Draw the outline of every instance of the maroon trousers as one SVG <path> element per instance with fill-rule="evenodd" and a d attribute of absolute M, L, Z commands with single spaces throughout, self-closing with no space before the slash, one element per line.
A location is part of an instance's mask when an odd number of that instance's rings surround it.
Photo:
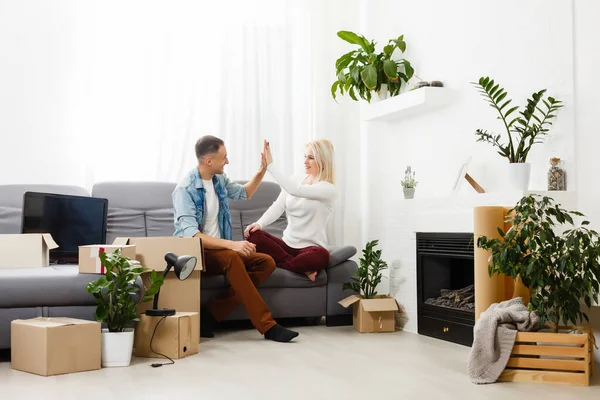
<path fill-rule="evenodd" d="M 270 255 L 275 261 L 278 268 L 282 268 L 296 273 L 313 272 L 326 268 L 329 262 L 330 254 L 328 250 L 320 246 L 312 246 L 300 249 L 291 248 L 282 240 L 262 230 L 251 232 L 247 241 L 255 244 L 257 252 Z"/>

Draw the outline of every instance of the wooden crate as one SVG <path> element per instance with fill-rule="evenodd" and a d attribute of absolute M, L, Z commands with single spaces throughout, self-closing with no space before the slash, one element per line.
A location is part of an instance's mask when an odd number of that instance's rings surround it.
<path fill-rule="evenodd" d="M 585 327 L 569 327 L 573 329 L 584 330 L 583 334 L 554 333 L 546 332 L 518 332 L 511 356 L 504 371 L 499 378 L 498 381 L 557 383 L 588 386 L 590 377 L 593 373 L 594 360 L 593 353 L 594 346 L 593 339 L 593 329 Z"/>

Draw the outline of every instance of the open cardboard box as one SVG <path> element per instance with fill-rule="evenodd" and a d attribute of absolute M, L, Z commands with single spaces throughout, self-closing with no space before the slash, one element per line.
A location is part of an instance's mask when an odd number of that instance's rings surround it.
<path fill-rule="evenodd" d="M 49 266 L 49 250 L 59 247 L 49 233 L 33 233 L 31 234 L 0 234 L 0 268 L 36 268 Z"/>
<path fill-rule="evenodd" d="M 188 255 L 197 257 L 197 262 L 195 270 L 205 270 L 203 251 L 200 238 L 180 237 L 118 237 L 113 241 L 113 245 L 121 246 L 128 245 L 136 245 L 136 259 L 141 263 L 144 268 L 163 272 L 166 266 L 165 255 L 170 252 L 178 256 Z"/>
<path fill-rule="evenodd" d="M 341 305 L 346 308 L 353 305 L 353 325 L 356 330 L 361 333 L 382 332 L 395 332 L 395 314 L 399 307 L 396 301 L 393 297 L 381 295 L 371 299 L 365 299 L 357 295 L 352 295 L 338 302 Z"/>

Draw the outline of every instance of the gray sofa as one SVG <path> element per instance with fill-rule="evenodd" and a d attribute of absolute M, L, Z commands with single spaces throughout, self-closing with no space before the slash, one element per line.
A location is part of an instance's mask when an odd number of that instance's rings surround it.
<path fill-rule="evenodd" d="M 10 347 L 10 321 L 17 318 L 31 318 L 37 316 L 66 316 L 91 319 L 95 308 L 94 300 L 84 289 L 88 282 L 97 279 L 96 275 L 84 274 L 78 275 L 76 266 L 51 266 L 51 267 L 22 270 L 10 269 L 0 269 L 0 349 Z M 351 293 L 342 290 L 342 284 L 349 280 L 358 265 L 350 259 L 357 252 L 354 247 L 346 246 L 332 250 L 328 268 L 317 275 L 316 283 L 302 275 L 278 269 L 258 288 L 275 318 L 302 317 L 326 317 L 327 326 L 352 324 L 351 310 L 341 307 L 337 302 Z M 108 182 L 95 184 L 91 196 L 107 198 L 109 202 L 107 230 L 107 244 L 119 236 L 137 237 L 142 236 L 171 236 L 173 232 L 173 215 L 171 194 L 176 184 L 160 182 Z M 12 185 L 0 187 L 0 233 L 19 233 L 20 229 L 22 197 L 25 191 L 35 191 L 81 195 L 89 195 L 84 189 L 70 186 Z M 279 194 L 279 186 L 270 182 L 263 182 L 252 199 L 244 201 L 230 201 L 234 240 L 243 240 L 243 228 L 256 220 L 269 207 Z M 201 301 L 205 302 L 228 286 L 227 279 L 223 276 L 201 278 Z M 284 216 L 267 228 L 268 232 L 280 237 L 286 225 Z M 244 320 L 249 318 L 241 305 L 229 316 L 227 320 Z"/>

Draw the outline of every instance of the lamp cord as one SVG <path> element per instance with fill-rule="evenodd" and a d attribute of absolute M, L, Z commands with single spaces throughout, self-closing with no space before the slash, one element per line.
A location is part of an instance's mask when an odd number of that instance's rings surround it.
<path fill-rule="evenodd" d="M 160 367 L 164 365 L 170 365 L 175 363 L 173 359 L 164 354 L 154 351 L 152 347 L 152 343 L 157 329 L 160 324 L 167 316 L 163 316 L 156 325 L 152 334 L 150 342 L 150 348 L 151 352 L 157 354 L 166 358 L 171 361 L 169 362 L 171 363 L 152 363 L 151 365 L 153 368 Z"/>

